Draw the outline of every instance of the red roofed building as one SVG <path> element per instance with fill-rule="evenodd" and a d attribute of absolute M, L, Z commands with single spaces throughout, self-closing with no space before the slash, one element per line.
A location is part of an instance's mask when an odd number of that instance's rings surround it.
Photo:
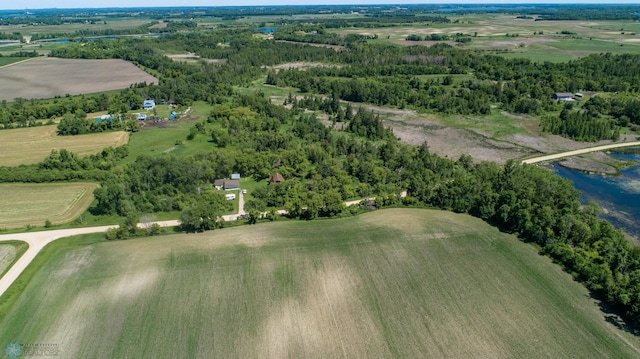
<path fill-rule="evenodd" d="M 272 174 L 269 178 L 269 183 L 279 183 L 284 181 L 284 180 L 283 176 L 279 173 L 274 173 L 276 174 Z"/>

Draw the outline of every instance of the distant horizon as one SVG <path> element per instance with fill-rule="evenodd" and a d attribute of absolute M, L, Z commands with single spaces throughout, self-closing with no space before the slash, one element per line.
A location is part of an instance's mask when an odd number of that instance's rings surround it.
<path fill-rule="evenodd" d="M 477 0 L 473 1 L 464 0 L 440 1 L 429 3 L 420 0 L 396 1 L 356 0 L 350 1 L 328 0 L 322 3 L 305 3 L 300 0 L 275 0 L 271 3 L 266 4 L 257 0 L 242 0 L 230 6 L 229 2 L 205 0 L 138 0 L 133 6 L 130 0 L 60 0 L 56 2 L 56 6 L 51 6 L 51 0 L 24 0 L 18 8 L 13 4 L 0 5 L 0 11 L 10 11 L 84 9 L 118 9 L 141 8 L 186 7 L 212 7 L 273 6 L 329 6 L 342 5 L 346 6 L 387 5 L 513 5 L 633 5 L 640 5 L 639 0 L 617 0 L 613 1 L 591 0 L 582 1 L 562 0 L 551 2 L 547 0 L 537 1 L 533 0 L 515 1 L 492 0 L 484 1 Z"/>

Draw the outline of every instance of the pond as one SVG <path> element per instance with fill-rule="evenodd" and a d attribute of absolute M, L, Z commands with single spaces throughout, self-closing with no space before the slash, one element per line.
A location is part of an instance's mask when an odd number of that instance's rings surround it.
<path fill-rule="evenodd" d="M 640 240 L 640 165 L 628 169 L 622 170 L 620 176 L 612 176 L 593 174 L 588 174 L 578 171 L 565 168 L 555 163 L 554 168 L 556 173 L 562 177 L 571 180 L 576 188 L 581 192 L 581 202 L 593 201 L 599 204 L 603 209 L 602 217 L 608 220 L 617 227 Z M 640 154 L 631 154 L 627 155 L 613 155 L 614 157 L 632 160 L 640 163 Z"/>

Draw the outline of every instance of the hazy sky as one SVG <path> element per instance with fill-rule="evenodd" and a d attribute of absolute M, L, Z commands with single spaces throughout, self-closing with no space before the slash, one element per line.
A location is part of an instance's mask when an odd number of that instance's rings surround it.
<path fill-rule="evenodd" d="M 478 0 L 453 0 L 449 1 L 443 0 L 432 1 L 418 0 L 350 0 L 318 0 L 312 1 L 290 0 L 238 0 L 234 1 L 208 0 L 0 0 L 0 10 L 13 9 L 63 8 L 94 8 L 117 7 L 149 7 L 172 6 L 209 6 L 274 5 L 343 4 L 386 4 L 395 3 L 404 4 L 477 3 L 596 3 L 638 3 L 639 0 L 616 0 L 612 1 L 602 0 L 524 0 L 490 0 L 486 1 Z"/>

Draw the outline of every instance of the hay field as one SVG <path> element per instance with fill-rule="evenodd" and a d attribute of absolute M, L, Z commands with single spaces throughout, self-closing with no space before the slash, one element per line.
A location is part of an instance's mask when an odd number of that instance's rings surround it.
<path fill-rule="evenodd" d="M 18 97 L 27 99 L 52 98 L 57 95 L 62 96 L 69 94 L 73 95 L 93 93 L 127 88 L 132 84 L 141 82 L 158 83 L 157 79 L 130 63 L 123 60 L 113 59 L 102 60 L 66 59 L 39 57 L 31 60 L 8 67 L 0 68 L 0 100 L 12 101 Z"/>
<path fill-rule="evenodd" d="M 460 358 L 637 358 L 640 354 L 640 340 L 610 324 L 583 287 L 546 258 L 539 256 L 534 248 L 471 217 L 437 210 L 389 209 L 350 218 L 304 222 L 281 222 L 229 228 L 202 234 L 176 235 L 116 242 L 99 241 L 88 245 L 69 245 L 83 239 L 63 240 L 49 251 L 49 257 L 0 324 L 0 342 L 56 343 L 62 357 L 123 358 L 295 358 L 312 357 L 335 358 L 441 357 Z"/>
<path fill-rule="evenodd" d="M 23 164 L 33 164 L 41 161 L 48 156 L 53 149 L 59 150 L 63 148 L 79 155 L 85 155 L 94 154 L 109 146 L 117 147 L 128 143 L 129 137 L 129 133 L 124 131 L 110 132 L 72 136 L 56 136 L 56 126 L 40 126 L 35 127 L 4 130 L 0 130 L 0 166 L 15 166 Z"/>
<path fill-rule="evenodd" d="M 8 244 L 0 243 L 0 278 L 14 261 L 17 255 L 17 249 L 14 245 Z"/>
<path fill-rule="evenodd" d="M 18 228 L 29 224 L 33 225 L 42 226 L 47 219 L 54 224 L 69 222 L 85 211 L 94 199 L 93 190 L 99 186 L 95 183 L 75 183 L 24 184 L 20 183 L 0 184 L 0 222 L 0 228 Z"/>

